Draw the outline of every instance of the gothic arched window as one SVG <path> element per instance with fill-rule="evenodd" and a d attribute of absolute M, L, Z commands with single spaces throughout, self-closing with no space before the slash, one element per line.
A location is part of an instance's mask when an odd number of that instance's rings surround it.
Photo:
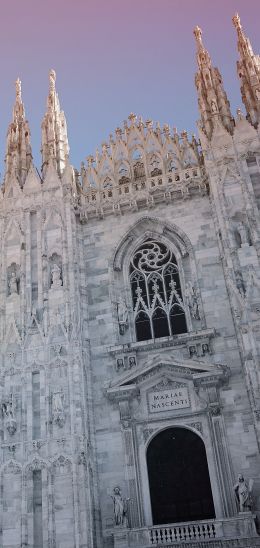
<path fill-rule="evenodd" d="M 179 273 L 177 262 L 173 253 L 165 244 L 148 239 L 142 244 L 133 255 L 130 265 L 130 276 L 134 317 L 136 333 L 136 337 L 138 341 L 147 340 L 187 332 L 187 328 L 181 289 Z"/>

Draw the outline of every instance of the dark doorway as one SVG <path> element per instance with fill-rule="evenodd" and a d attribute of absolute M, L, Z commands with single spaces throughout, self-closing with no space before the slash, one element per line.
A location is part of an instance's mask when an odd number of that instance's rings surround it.
<path fill-rule="evenodd" d="M 208 468 L 206 453 L 204 444 L 200 437 L 188 429 L 175 427 L 167 429 L 159 433 L 149 444 L 147 452 L 147 461 L 153 520 L 153 524 L 163 524 L 215 518 L 215 513 Z"/>

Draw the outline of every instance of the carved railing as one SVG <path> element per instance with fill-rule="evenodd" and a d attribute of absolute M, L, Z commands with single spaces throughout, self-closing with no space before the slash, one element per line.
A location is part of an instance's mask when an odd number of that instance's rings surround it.
<path fill-rule="evenodd" d="M 258 537 L 255 524 L 255 516 L 249 512 L 245 512 L 233 517 L 229 518 L 180 523 L 168 525 L 162 525 L 132 529 L 114 529 L 114 548 L 151 548 L 156 546 L 159 548 L 177 548 L 184 545 L 188 548 L 203 548 L 246 547 L 253 548 L 260 545 L 260 537 Z"/>
<path fill-rule="evenodd" d="M 172 542 L 184 541 L 193 540 L 207 540 L 222 536 L 221 524 L 217 522 L 211 522 L 207 521 L 207 522 L 184 524 L 162 527 L 154 527 L 149 530 L 149 540 L 151 545 L 161 545 L 168 544 Z"/>

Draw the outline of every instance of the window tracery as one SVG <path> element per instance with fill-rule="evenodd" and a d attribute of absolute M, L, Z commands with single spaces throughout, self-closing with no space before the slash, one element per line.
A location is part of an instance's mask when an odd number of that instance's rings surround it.
<path fill-rule="evenodd" d="M 155 154 L 153 154 L 150 159 L 150 164 L 149 166 L 150 170 L 150 174 L 152 177 L 162 175 L 161 163 L 159 157 Z"/>
<path fill-rule="evenodd" d="M 118 169 L 119 184 L 129 183 L 128 182 L 130 181 L 130 170 L 126 163 L 121 163 Z"/>
<path fill-rule="evenodd" d="M 148 239 L 137 250 L 132 258 L 130 266 L 130 277 L 133 307 L 136 335 L 138 341 L 183 333 L 187 332 L 187 328 L 178 267 L 176 258 L 170 249 L 163 243 Z"/>

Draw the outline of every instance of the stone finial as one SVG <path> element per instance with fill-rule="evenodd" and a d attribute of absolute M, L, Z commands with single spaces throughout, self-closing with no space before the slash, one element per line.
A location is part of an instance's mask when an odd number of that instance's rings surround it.
<path fill-rule="evenodd" d="M 137 116 L 133 113 L 131 112 L 128 117 L 129 121 L 133 124 L 136 122 Z"/>
<path fill-rule="evenodd" d="M 90 168 L 93 164 L 94 162 L 95 161 L 93 156 L 91 155 L 90 154 L 87 158 L 87 163 Z"/>

